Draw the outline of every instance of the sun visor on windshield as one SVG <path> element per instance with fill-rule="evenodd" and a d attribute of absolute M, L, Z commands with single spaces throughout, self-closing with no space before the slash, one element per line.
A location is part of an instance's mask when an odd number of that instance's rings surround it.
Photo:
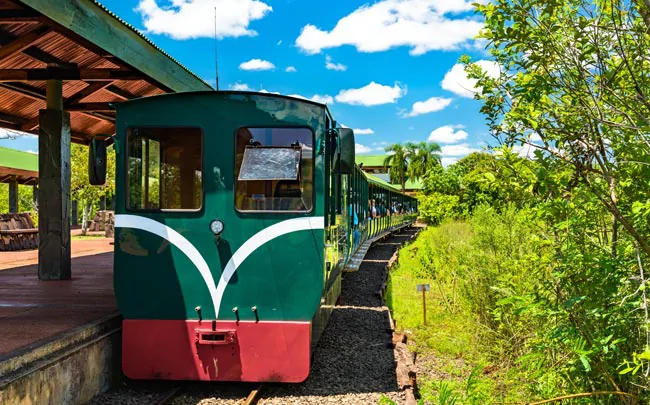
<path fill-rule="evenodd" d="M 243 181 L 278 180 L 298 180 L 299 176 L 299 170 L 302 153 L 301 147 L 253 147 L 247 146 L 245 150 L 238 180 Z"/>

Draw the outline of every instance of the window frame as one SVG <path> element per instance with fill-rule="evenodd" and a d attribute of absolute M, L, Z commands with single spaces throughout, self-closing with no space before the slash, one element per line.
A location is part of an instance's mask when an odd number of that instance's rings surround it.
<path fill-rule="evenodd" d="M 307 125 L 241 125 L 236 128 L 233 134 L 233 149 L 232 153 L 233 167 L 233 206 L 236 213 L 245 216 L 252 216 L 260 214 L 282 215 L 293 214 L 309 215 L 314 212 L 316 203 L 316 192 L 315 188 L 316 180 L 316 174 L 315 170 L 316 166 L 316 133 L 313 128 Z M 239 181 L 236 167 L 237 161 L 236 157 L 237 153 L 237 135 L 240 130 L 249 128 L 254 129 L 306 129 L 310 131 L 312 138 L 312 163 L 311 167 L 312 173 L 312 193 L 311 191 L 312 204 L 309 210 L 244 210 L 240 210 L 237 206 L 237 186 Z M 268 180 L 259 180 L 263 182 Z M 301 163 L 302 166 L 302 158 Z"/>
<path fill-rule="evenodd" d="M 129 212 L 140 213 L 183 213 L 190 214 L 203 213 L 205 210 L 206 200 L 205 185 L 205 134 L 203 128 L 199 126 L 175 125 L 131 125 L 126 127 L 125 132 L 125 151 L 126 157 L 124 161 L 125 193 L 124 200 L 125 206 L 125 210 Z M 201 153 L 201 186 L 200 188 L 201 196 L 200 200 L 201 204 L 198 209 L 168 209 L 134 208 L 130 206 L 129 177 L 129 161 L 130 157 L 129 142 L 129 134 L 132 129 L 185 129 L 198 130 L 200 135 Z"/>

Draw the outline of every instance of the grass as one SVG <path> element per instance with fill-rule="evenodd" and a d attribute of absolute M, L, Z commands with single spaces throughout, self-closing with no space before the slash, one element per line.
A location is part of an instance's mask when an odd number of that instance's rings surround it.
<path fill-rule="evenodd" d="M 486 346 L 486 329 L 472 313 L 466 303 L 472 297 L 464 297 L 454 277 L 463 271 L 447 271 L 450 267 L 461 268 L 468 265 L 467 252 L 472 250 L 470 226 L 460 221 L 425 229 L 414 242 L 400 250 L 399 264 L 391 270 L 386 298 L 399 330 L 408 334 L 410 349 L 417 353 L 417 362 L 420 366 L 418 382 L 422 402 L 429 404 L 478 404 L 512 402 L 524 402 L 525 382 L 517 380 L 515 370 L 493 358 L 490 354 L 498 351 Z M 427 324 L 423 323 L 422 294 L 416 290 L 418 284 L 430 284 L 430 290 L 426 295 Z"/>

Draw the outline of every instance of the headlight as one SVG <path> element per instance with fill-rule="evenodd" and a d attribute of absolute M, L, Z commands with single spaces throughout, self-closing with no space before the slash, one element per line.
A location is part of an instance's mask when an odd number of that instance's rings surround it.
<path fill-rule="evenodd" d="M 213 220 L 210 224 L 210 228 L 212 232 L 216 235 L 220 235 L 223 231 L 224 229 L 224 225 L 222 221 L 218 220 Z"/>

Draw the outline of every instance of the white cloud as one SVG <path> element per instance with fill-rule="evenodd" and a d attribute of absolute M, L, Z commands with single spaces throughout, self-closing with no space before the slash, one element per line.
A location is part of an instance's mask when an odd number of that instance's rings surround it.
<path fill-rule="evenodd" d="M 293 66 L 288 66 L 285 70 L 285 72 L 297 72 L 297 69 Z"/>
<path fill-rule="evenodd" d="M 334 104 L 334 99 L 332 96 L 328 95 L 320 95 L 316 94 L 310 98 L 311 100 L 322 104 L 326 104 L 330 105 Z"/>
<path fill-rule="evenodd" d="M 395 103 L 397 99 L 403 97 L 407 92 L 406 88 L 401 86 L 397 83 L 393 86 L 383 85 L 373 82 L 363 87 L 356 89 L 341 90 L 336 97 L 336 101 L 347 104 L 368 106 L 372 106 L 391 103 Z"/>
<path fill-rule="evenodd" d="M 242 63 L 238 66 L 241 70 L 254 71 L 270 70 L 275 68 L 274 64 L 268 61 L 259 59 L 252 59 L 248 61 Z"/>
<path fill-rule="evenodd" d="M 468 78 L 463 64 L 455 64 L 450 71 L 446 73 L 441 83 L 442 88 L 463 97 L 473 98 L 475 93 L 479 92 L 480 90 L 476 85 L 478 80 Z M 475 63 L 481 67 L 490 77 L 498 77 L 500 73 L 500 69 L 498 63 L 485 60 L 480 60 Z"/>
<path fill-rule="evenodd" d="M 451 156 L 453 157 L 464 156 L 474 152 L 480 152 L 480 150 L 475 148 L 470 147 L 467 143 L 461 143 L 463 144 L 447 145 L 441 147 L 441 155 L 447 157 Z"/>
<path fill-rule="evenodd" d="M 370 135 L 375 133 L 375 131 L 374 130 L 370 128 L 365 128 L 367 129 L 353 129 L 355 135 Z"/>
<path fill-rule="evenodd" d="M 244 83 L 237 82 L 237 83 L 231 85 L 228 87 L 232 90 L 241 91 L 252 91 L 248 84 Z"/>
<path fill-rule="evenodd" d="M 334 63 L 329 55 L 326 55 L 326 69 L 331 70 L 339 71 L 343 71 L 347 70 L 347 66 L 340 63 Z"/>
<path fill-rule="evenodd" d="M 446 167 L 457 162 L 459 159 L 455 157 L 442 157 L 441 160 L 442 165 L 445 167 Z"/>
<path fill-rule="evenodd" d="M 445 108 L 451 104 L 452 100 L 451 98 L 432 97 L 424 101 L 421 101 L 414 103 L 410 112 L 402 111 L 400 112 L 400 116 L 405 117 L 414 117 L 420 115 L 443 110 Z"/>
<path fill-rule="evenodd" d="M 259 89 L 259 93 L 263 93 L 279 95 L 282 93 L 271 91 L 269 91 L 265 89 L 261 89 L 260 91 Z"/>
<path fill-rule="evenodd" d="M 289 97 L 293 97 L 298 98 L 309 100 L 319 103 L 324 104 L 330 104 L 328 105 L 334 104 L 334 100 L 332 96 L 328 95 L 322 95 L 316 94 L 311 97 L 307 97 L 299 94 L 290 94 Z"/>
<path fill-rule="evenodd" d="M 318 53 L 325 49 L 348 45 L 355 46 L 359 52 L 376 52 L 402 46 L 409 47 L 411 55 L 420 55 L 433 50 L 454 50 L 463 47 L 472 47 L 473 39 L 482 27 L 482 23 L 471 17 L 459 17 L 452 14 L 472 11 L 472 0 L 383 0 L 370 5 L 363 5 L 348 15 L 340 19 L 331 31 L 323 30 L 311 24 L 304 26 L 295 44 L 304 51 L 311 54 Z"/>
<path fill-rule="evenodd" d="M 34 154 L 38 155 L 38 151 L 32 150 L 30 149 L 25 151 L 28 153 Z"/>
<path fill-rule="evenodd" d="M 258 35 L 256 31 L 249 28 L 250 22 L 264 18 L 273 8 L 263 1 L 256 0 L 141 0 L 135 10 L 141 14 L 146 32 L 153 34 L 163 34 L 179 40 L 206 37 L 212 38 L 215 34 L 215 6 L 217 10 L 216 16 L 217 38 L 229 37 L 252 36 Z"/>
<path fill-rule="evenodd" d="M 460 128 L 463 126 L 456 126 L 446 125 L 433 130 L 430 134 L 427 140 L 430 142 L 443 143 L 455 143 L 463 140 L 468 137 L 468 133 Z"/>
<path fill-rule="evenodd" d="M 355 152 L 358 154 L 370 153 L 371 152 L 375 150 L 375 149 L 369 147 L 361 144 L 356 143 L 355 146 Z"/>
<path fill-rule="evenodd" d="M 520 156 L 520 157 L 525 158 L 533 159 L 535 156 L 534 152 L 538 149 L 537 147 L 529 144 L 525 144 L 523 145 L 513 145 L 512 147 L 512 151 Z"/>

